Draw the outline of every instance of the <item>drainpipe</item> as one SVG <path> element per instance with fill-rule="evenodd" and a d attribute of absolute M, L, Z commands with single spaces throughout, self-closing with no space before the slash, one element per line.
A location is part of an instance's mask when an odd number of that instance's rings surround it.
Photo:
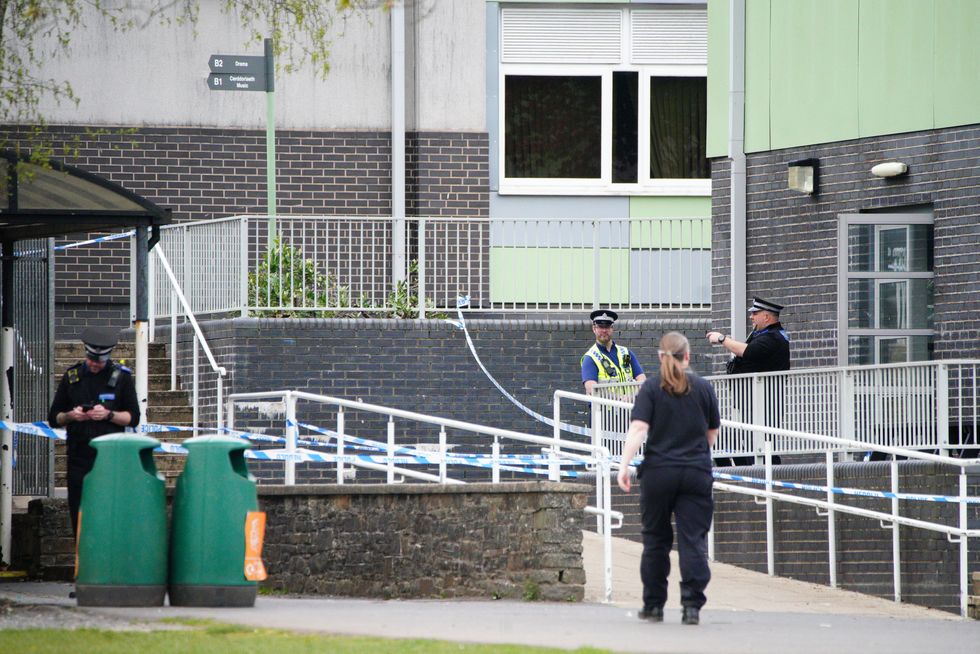
<path fill-rule="evenodd" d="M 15 331 L 13 322 L 14 272 L 14 240 L 5 240 L 0 245 L 1 268 L 0 293 L 2 297 L 2 330 L 0 330 L 0 390 L 0 413 L 4 422 L 9 425 L 14 422 L 13 391 L 14 371 L 14 345 Z M 13 475 L 12 459 L 14 454 L 12 430 L 5 428 L 0 431 L 0 548 L 2 552 L 1 564 L 11 564 Z"/>
<path fill-rule="evenodd" d="M 392 166 L 391 170 L 392 188 L 392 254 L 392 280 L 393 288 L 406 277 L 405 170 L 405 24 L 404 3 L 395 3 L 390 10 L 391 16 L 391 138 Z"/>
<path fill-rule="evenodd" d="M 730 331 L 734 339 L 744 341 L 746 337 L 746 166 L 744 148 L 744 128 L 745 76 L 744 63 L 745 41 L 745 0 L 729 0 L 729 141 L 728 154 L 731 160 L 730 179 Z"/>

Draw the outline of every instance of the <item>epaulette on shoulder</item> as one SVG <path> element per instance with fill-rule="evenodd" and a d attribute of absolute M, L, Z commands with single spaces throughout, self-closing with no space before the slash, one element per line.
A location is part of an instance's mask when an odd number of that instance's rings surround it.
<path fill-rule="evenodd" d="M 66 377 L 69 384 L 77 383 L 80 379 L 80 371 L 84 363 L 80 362 L 68 368 L 66 372 Z"/>
<path fill-rule="evenodd" d="M 116 368 L 126 373 L 131 374 L 132 374 L 132 370 L 128 367 L 122 364 L 117 362 L 115 365 Z"/>

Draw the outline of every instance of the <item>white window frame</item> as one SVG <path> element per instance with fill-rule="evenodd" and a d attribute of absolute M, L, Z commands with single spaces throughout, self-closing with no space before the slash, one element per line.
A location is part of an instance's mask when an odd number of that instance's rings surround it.
<path fill-rule="evenodd" d="M 838 349 L 838 365 L 848 365 L 848 347 L 850 336 L 874 336 L 874 363 L 880 362 L 880 340 L 914 336 L 935 336 L 935 329 L 878 329 L 880 319 L 879 304 L 879 286 L 882 281 L 908 281 L 914 279 L 935 279 L 934 271 L 910 272 L 860 271 L 848 271 L 848 235 L 850 226 L 865 224 L 875 225 L 874 253 L 874 266 L 878 266 L 881 227 L 908 227 L 914 225 L 935 225 L 932 214 L 839 214 L 838 219 L 838 274 L 837 297 Z M 849 280 L 868 279 L 875 281 L 872 302 L 874 314 L 874 328 L 853 328 L 848 325 L 849 312 L 848 297 Z M 911 288 L 907 292 L 906 303 L 911 302 Z M 906 232 L 907 256 L 912 255 L 908 249 L 909 236 Z M 912 352 L 907 338 L 907 351 Z M 913 307 L 907 306 L 907 312 Z"/>
<path fill-rule="evenodd" d="M 651 179 L 649 174 L 650 138 L 650 79 L 654 77 L 696 77 L 707 78 L 707 64 L 631 64 L 631 12 L 645 10 L 635 7 L 622 9 L 622 36 L 620 61 L 588 64 L 570 63 L 517 63 L 498 61 L 498 135 L 499 149 L 498 164 L 499 195 L 600 195 L 711 196 L 711 179 Z M 534 178 L 509 178 L 505 175 L 506 161 L 506 79 L 508 75 L 545 76 L 601 76 L 601 129 L 600 178 L 568 178 L 556 179 Z M 612 183 L 612 119 L 613 72 L 638 72 L 638 175 L 636 183 Z"/>

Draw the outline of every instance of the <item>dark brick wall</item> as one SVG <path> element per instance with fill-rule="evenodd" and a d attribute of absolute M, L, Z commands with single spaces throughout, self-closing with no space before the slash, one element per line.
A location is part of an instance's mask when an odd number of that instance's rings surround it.
<path fill-rule="evenodd" d="M 202 322 L 203 330 L 217 360 L 230 371 L 225 393 L 291 389 L 350 399 L 528 433 L 551 436 L 551 428 L 525 414 L 505 398 L 481 372 L 468 349 L 463 332 L 442 320 L 318 319 L 247 319 Z M 581 392 L 580 358 L 594 340 L 587 319 L 574 319 L 506 320 L 474 319 L 466 321 L 477 352 L 485 366 L 504 388 L 532 410 L 551 418 L 554 389 Z M 692 367 L 699 371 L 705 364 L 708 348 L 703 339 L 707 321 L 693 316 L 658 319 L 620 319 L 615 339 L 635 351 L 642 365 L 652 374 L 657 368 L 656 344 L 665 331 L 680 330 L 692 340 Z M 202 422 L 214 424 L 214 377 L 202 355 Z M 334 424 L 332 414 L 305 403 L 302 408 L 305 420 L 325 427 Z M 578 416 L 563 414 L 563 420 L 587 423 L 584 405 L 563 404 L 564 411 L 578 410 Z M 179 360 L 182 379 L 190 380 L 190 349 L 182 346 Z M 191 332 L 183 325 L 178 330 L 178 342 L 185 343 Z M 168 328 L 159 327 L 157 339 L 169 343 Z M 368 437 L 383 439 L 383 430 Z"/>
<path fill-rule="evenodd" d="M 247 130 L 155 127 L 113 132 L 80 127 L 54 126 L 47 132 L 54 149 L 53 158 L 101 176 L 173 211 L 175 221 L 202 220 L 240 214 L 262 214 L 266 206 L 265 131 Z M 391 216 L 391 143 L 388 131 L 318 132 L 280 130 L 277 135 L 277 210 L 284 215 L 324 215 Z M 488 138 L 486 133 L 424 132 L 406 136 L 406 210 L 409 215 L 436 216 L 488 216 L 489 207 Z M 74 338 L 84 327 L 95 324 L 129 325 L 129 256 L 126 242 L 62 250 L 56 258 L 56 326 L 58 338 Z M 24 129 L 5 127 L 0 138 L 11 146 L 27 147 L 30 141 Z M 81 240 L 80 236 L 58 241 L 58 245 Z"/>
<path fill-rule="evenodd" d="M 902 601 L 959 613 L 959 545 L 948 541 L 945 534 L 912 527 L 900 527 Z M 888 598 L 893 598 L 892 530 L 881 528 L 877 520 L 839 513 L 836 518 L 837 580 L 841 588 Z M 828 521 L 811 507 L 776 501 L 774 505 L 775 574 L 821 584 L 829 584 Z M 766 506 L 755 504 L 753 497 L 715 490 L 715 556 L 718 561 L 766 572 Z M 899 491 L 935 495 L 958 495 L 958 470 L 925 462 L 899 462 Z M 889 462 L 841 463 L 835 465 L 835 486 L 886 491 L 890 490 Z M 902 516 L 958 527 L 958 504 L 902 500 L 899 510 Z M 821 485 L 826 483 L 825 467 L 819 465 L 777 466 L 775 479 Z M 890 500 L 835 494 L 835 503 L 890 513 Z M 971 542 L 970 572 L 980 571 L 980 553 Z M 970 504 L 968 518 L 971 529 L 980 523 L 980 508 Z M 969 476 L 968 495 L 980 494 L 980 475 Z M 825 499 L 824 494 L 805 491 L 785 491 L 803 497 Z M 748 477 L 764 478 L 762 467 L 743 469 Z"/>
<path fill-rule="evenodd" d="M 932 205 L 935 222 L 935 322 L 937 358 L 980 358 L 980 295 L 976 291 L 980 276 L 980 260 L 975 254 L 980 244 L 980 197 L 975 190 L 980 183 L 980 126 L 964 127 L 894 135 L 747 155 L 747 296 L 760 295 L 788 305 L 783 319 L 793 338 L 793 367 L 836 366 L 837 326 L 836 303 L 838 214 L 891 209 L 897 211 L 916 205 Z M 717 323 L 728 322 L 729 218 L 729 160 L 715 160 L 712 164 L 713 198 L 713 314 Z M 787 190 L 787 162 L 812 157 L 820 160 L 818 194 L 807 196 Z M 871 166 L 889 160 L 903 161 L 909 165 L 909 175 L 884 181 L 870 174 Z"/>

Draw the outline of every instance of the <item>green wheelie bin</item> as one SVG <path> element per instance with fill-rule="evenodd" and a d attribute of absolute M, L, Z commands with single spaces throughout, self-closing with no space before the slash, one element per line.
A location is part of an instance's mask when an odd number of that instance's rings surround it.
<path fill-rule="evenodd" d="M 76 593 L 78 606 L 161 606 L 164 601 L 167 579 L 167 525 L 165 483 L 155 466 L 152 451 L 160 444 L 156 439 L 131 433 L 118 433 L 95 438 L 90 443 L 98 452 L 92 471 L 85 477 L 78 525 Z"/>
<path fill-rule="evenodd" d="M 255 480 L 248 470 L 244 454 L 249 445 L 246 441 L 224 436 L 202 436 L 183 442 L 189 453 L 185 467 L 177 482 L 172 514 L 169 583 L 170 604 L 174 606 L 201 606 L 246 607 L 254 605 L 257 592 L 256 581 L 266 578 L 260 557 L 264 532 L 264 513 L 259 513 Z"/>

